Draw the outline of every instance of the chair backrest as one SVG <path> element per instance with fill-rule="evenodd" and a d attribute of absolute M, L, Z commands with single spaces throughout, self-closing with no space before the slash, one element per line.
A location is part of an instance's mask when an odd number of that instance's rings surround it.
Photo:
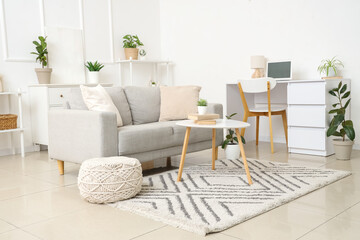
<path fill-rule="evenodd" d="M 239 80 L 240 83 L 242 88 L 243 92 L 248 93 L 256 93 L 267 92 L 267 82 L 270 82 L 270 90 L 272 90 L 276 85 L 276 80 L 273 78 L 260 78 L 256 79 L 244 80 Z"/>

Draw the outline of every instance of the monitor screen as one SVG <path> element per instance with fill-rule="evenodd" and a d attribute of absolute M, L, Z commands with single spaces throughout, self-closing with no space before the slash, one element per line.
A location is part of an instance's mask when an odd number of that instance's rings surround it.
<path fill-rule="evenodd" d="M 268 62 L 267 71 L 267 77 L 275 78 L 280 79 L 278 78 L 285 79 L 291 79 L 291 61 L 285 61 L 281 62 Z"/>

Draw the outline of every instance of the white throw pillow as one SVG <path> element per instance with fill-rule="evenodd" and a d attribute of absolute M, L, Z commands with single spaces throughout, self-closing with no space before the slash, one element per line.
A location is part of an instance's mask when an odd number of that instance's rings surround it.
<path fill-rule="evenodd" d="M 82 85 L 80 87 L 82 94 L 83 99 L 85 103 L 89 110 L 94 111 L 109 112 L 113 112 L 116 114 L 117 120 L 117 126 L 123 126 L 123 124 L 122 119 L 118 110 L 114 104 L 110 96 L 103 87 L 100 84 L 95 87 L 89 87 Z"/>

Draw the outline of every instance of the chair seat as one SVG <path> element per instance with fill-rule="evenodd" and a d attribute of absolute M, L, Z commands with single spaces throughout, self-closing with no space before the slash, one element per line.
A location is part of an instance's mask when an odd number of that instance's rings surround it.
<path fill-rule="evenodd" d="M 248 110 L 251 112 L 268 112 L 268 108 L 266 107 L 260 107 L 258 108 L 252 108 Z M 286 110 L 286 107 L 271 107 L 271 112 L 276 112 Z"/>

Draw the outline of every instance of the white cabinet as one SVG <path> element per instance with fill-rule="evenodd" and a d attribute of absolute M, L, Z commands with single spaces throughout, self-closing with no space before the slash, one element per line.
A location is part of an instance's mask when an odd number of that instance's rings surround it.
<path fill-rule="evenodd" d="M 328 113 L 334 100 L 328 93 L 329 90 L 336 87 L 341 80 L 344 83 L 348 84 L 348 89 L 350 89 L 350 79 L 330 79 L 328 80 L 300 81 L 289 81 L 288 86 L 288 124 L 289 152 L 294 153 L 312 154 L 314 155 L 327 156 L 334 153 L 331 138 L 326 137 L 326 132 L 330 121 L 330 117 Z"/>
<path fill-rule="evenodd" d="M 71 88 L 78 88 L 81 84 L 40 84 L 29 86 L 30 103 L 31 111 L 31 120 L 33 143 L 35 144 L 48 145 L 48 114 L 50 108 L 56 108 L 63 107 L 64 102 L 71 90 Z M 110 86 L 113 84 L 100 84 L 106 86 Z M 96 85 L 86 84 L 84 85 L 90 86 L 94 86 Z"/>

